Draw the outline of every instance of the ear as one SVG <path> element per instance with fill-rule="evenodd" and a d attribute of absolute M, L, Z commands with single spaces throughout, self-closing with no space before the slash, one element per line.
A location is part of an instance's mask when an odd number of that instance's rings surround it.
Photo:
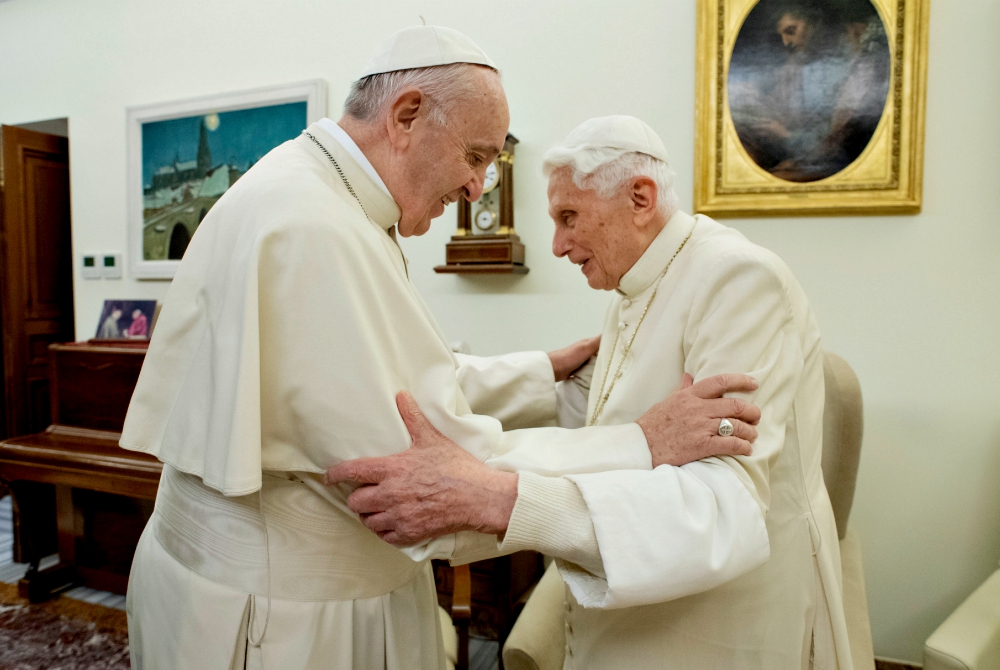
<path fill-rule="evenodd" d="M 411 87 L 400 92 L 390 107 L 390 113 L 386 120 L 388 133 L 392 146 L 397 149 L 404 149 L 410 144 L 415 126 L 425 115 L 427 99 L 419 89 Z"/>
<path fill-rule="evenodd" d="M 628 187 L 628 192 L 630 199 L 630 205 L 633 215 L 633 223 L 638 227 L 644 227 L 656 217 L 658 197 L 657 186 L 652 178 L 645 176 L 638 176 L 632 179 Z"/>

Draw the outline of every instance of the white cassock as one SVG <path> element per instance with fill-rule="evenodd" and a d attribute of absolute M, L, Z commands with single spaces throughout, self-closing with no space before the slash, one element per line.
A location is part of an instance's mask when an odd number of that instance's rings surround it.
<path fill-rule="evenodd" d="M 824 403 L 823 361 L 818 328 L 802 289 L 781 259 L 710 219 L 678 212 L 624 277 L 608 311 L 589 397 L 587 419 L 594 416 L 605 376 L 615 375 L 625 346 L 652 295 L 658 276 L 689 234 L 686 244 L 661 282 L 598 423 L 617 424 L 633 421 L 677 386 L 686 371 L 698 380 L 720 373 L 745 373 L 759 380 L 759 389 L 748 397 L 763 411 L 751 457 L 715 457 L 678 467 L 662 466 L 648 472 L 620 471 L 553 478 L 521 473 L 518 498 L 502 547 L 507 551 L 530 547 L 558 557 L 560 573 L 567 585 L 566 668 L 651 668 L 777 670 L 809 667 L 848 670 L 852 667 L 843 608 L 839 547 L 834 518 L 821 473 L 822 419 Z"/>
<path fill-rule="evenodd" d="M 397 391 L 409 390 L 436 428 L 481 460 L 496 467 L 550 475 L 651 467 L 643 431 L 635 424 L 570 431 L 559 428 L 504 431 L 499 419 L 470 413 L 470 401 L 507 421 L 507 428 L 553 422 L 555 407 L 551 366 L 543 353 L 490 360 L 466 358 L 462 369 L 408 278 L 404 259 L 391 233 L 401 213 L 364 156 L 338 126 L 326 119 L 303 135 L 271 151 L 224 195 L 201 224 L 185 254 L 164 303 L 126 419 L 121 446 L 155 455 L 165 463 L 155 510 L 136 549 L 127 602 L 133 668 L 365 668 L 441 668 L 444 662 L 429 555 L 465 560 L 498 552 L 495 537 L 466 532 L 403 551 L 382 542 L 346 510 L 345 491 L 321 483 L 327 468 L 346 459 L 395 454 L 409 447 L 409 436 L 394 404 Z"/>

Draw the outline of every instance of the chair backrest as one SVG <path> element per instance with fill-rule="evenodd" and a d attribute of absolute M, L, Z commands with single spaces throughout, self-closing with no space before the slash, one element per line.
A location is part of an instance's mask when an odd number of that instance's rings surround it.
<path fill-rule="evenodd" d="M 856 374 L 845 360 L 833 353 L 824 350 L 825 398 L 822 467 L 825 482 L 831 502 L 840 539 L 845 536 L 854 494 L 863 432 L 863 405 L 860 387 Z"/>

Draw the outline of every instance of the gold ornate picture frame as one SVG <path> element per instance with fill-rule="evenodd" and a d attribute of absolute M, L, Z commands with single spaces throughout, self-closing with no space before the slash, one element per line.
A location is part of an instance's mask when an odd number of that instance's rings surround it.
<path fill-rule="evenodd" d="M 921 209 L 929 0 L 698 0 L 696 125 L 694 210 L 714 216 L 913 214 Z"/>

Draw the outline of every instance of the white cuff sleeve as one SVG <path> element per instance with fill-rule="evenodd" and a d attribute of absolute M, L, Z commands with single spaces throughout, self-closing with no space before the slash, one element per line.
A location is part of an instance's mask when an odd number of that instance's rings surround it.
<path fill-rule="evenodd" d="M 519 474 L 517 500 L 511 516 L 508 528 L 500 547 L 504 554 L 530 549 L 574 563 L 593 573 L 604 576 L 597 539 L 587 506 L 577 486 L 569 480 L 562 478 L 545 477 L 528 472 L 523 472 Z"/>

